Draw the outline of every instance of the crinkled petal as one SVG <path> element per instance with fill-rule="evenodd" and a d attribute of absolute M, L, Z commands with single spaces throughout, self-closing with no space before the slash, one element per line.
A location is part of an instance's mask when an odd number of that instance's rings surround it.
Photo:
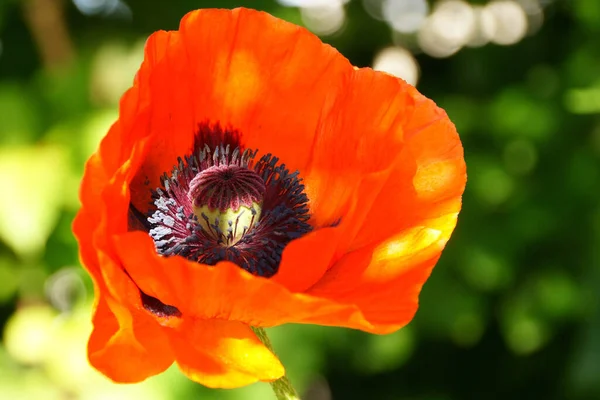
<path fill-rule="evenodd" d="M 433 220 L 423 221 L 423 225 L 407 229 L 375 245 L 366 247 L 347 254 L 329 270 L 317 284 L 307 291 L 307 294 L 321 298 L 327 298 L 343 303 L 349 303 L 357 306 L 369 322 L 380 328 L 376 330 L 380 333 L 390 332 L 403 326 L 411 320 L 418 308 L 418 296 L 423 285 L 429 276 L 455 226 L 457 216 L 455 212 Z"/>
<path fill-rule="evenodd" d="M 73 224 L 73 230 L 79 242 L 82 262 L 91 274 L 95 284 L 96 305 L 93 320 L 94 327 L 88 345 L 88 357 L 92 365 L 116 382 L 138 382 L 163 371 L 172 364 L 174 357 L 162 328 L 145 310 L 141 310 L 139 291 L 120 267 L 97 246 L 95 237 L 104 234 L 97 228 L 106 223 L 106 207 L 103 201 L 103 193 L 109 184 L 109 170 L 118 164 L 111 158 L 115 155 L 105 149 L 119 134 L 119 123 L 115 123 L 103 141 L 98 152 L 87 161 L 80 191 L 82 207 Z"/>
<path fill-rule="evenodd" d="M 244 146 L 277 156 L 292 170 L 303 168 L 310 156 L 318 122 L 336 87 L 341 85 L 344 76 L 352 71 L 349 61 L 305 29 L 275 18 L 265 13 L 247 9 L 224 10 L 206 9 L 191 12 L 182 19 L 179 31 L 154 33 L 147 41 L 145 59 L 132 90 L 122 101 L 120 117 L 128 120 L 128 129 L 122 143 L 130 149 L 133 139 L 150 136 L 151 143 L 142 165 L 131 185 L 132 201 L 139 210 L 146 210 L 148 205 L 148 188 L 158 187 L 160 175 L 171 171 L 178 159 L 191 153 L 195 134 L 202 123 L 218 123 L 224 128 L 236 129 L 241 133 Z"/>
<path fill-rule="evenodd" d="M 137 286 L 147 294 L 156 298 L 165 304 L 174 306 L 181 310 L 184 318 L 191 317 L 202 319 L 209 319 L 213 318 L 243 322 L 252 326 L 272 326 L 290 322 L 302 322 L 307 318 L 331 315 L 340 311 L 344 307 L 333 302 L 291 293 L 288 289 L 273 280 L 253 275 L 233 263 L 223 262 L 210 266 L 190 261 L 178 256 L 166 258 L 158 255 L 154 249 L 154 243 L 148 235 L 141 232 L 130 232 L 114 238 L 115 246 L 120 262 L 127 267 L 127 271 Z"/>
<path fill-rule="evenodd" d="M 182 372 L 191 379 L 208 387 L 219 388 L 235 388 L 261 381 L 273 381 L 284 375 L 284 368 L 278 359 L 256 336 L 248 326 L 242 323 L 223 320 L 204 320 L 188 318 L 179 329 L 170 331 L 170 342 L 174 350 L 177 362 Z"/>
<path fill-rule="evenodd" d="M 294 293 L 272 279 L 255 276 L 229 262 L 221 262 L 213 266 L 204 265 L 186 260 L 178 256 L 166 258 L 156 254 L 152 240 L 146 235 L 140 232 L 131 232 L 114 238 L 118 256 L 122 263 L 128 266 L 128 272 L 137 285 L 147 294 L 158 299 L 165 304 L 174 306 L 181 310 L 184 321 L 188 318 L 229 320 L 242 322 L 252 326 L 268 327 L 288 323 L 307 323 L 334 326 L 343 326 L 378 333 L 390 332 L 403 326 L 405 322 L 391 321 L 380 322 L 368 319 L 350 297 L 338 299 L 334 296 Z M 367 260 L 372 255 L 367 254 Z"/>
<path fill-rule="evenodd" d="M 377 206 L 369 209 L 365 219 L 365 223 L 361 225 L 354 243 L 354 248 L 369 243 L 376 243 L 407 229 L 417 226 L 423 225 L 423 221 L 458 213 L 461 207 L 461 199 L 466 183 L 466 169 L 462 146 L 455 127 L 444 111 L 420 94 L 413 88 L 408 88 L 415 102 L 414 112 L 409 114 L 404 128 L 405 136 L 405 162 L 401 162 L 393 171 L 387 183 L 378 194 L 374 201 Z M 386 221 L 386 224 L 378 224 L 374 221 Z"/>
<path fill-rule="evenodd" d="M 440 255 L 455 226 L 466 178 L 462 147 L 455 128 L 444 112 L 401 80 L 367 69 L 356 70 L 353 78 L 337 98 L 338 105 L 323 123 L 320 139 L 307 179 L 308 190 L 312 194 L 314 218 L 317 224 L 334 220 L 342 209 L 340 228 L 344 233 L 337 252 L 343 255 L 307 293 L 319 297 L 324 297 L 343 303 L 356 305 L 371 323 L 403 325 L 409 321 L 417 308 L 419 292 Z M 344 132 L 338 139 L 326 132 Z M 332 197 L 336 199 L 332 206 L 329 201 Z M 322 156 L 317 150 L 322 147 Z"/>
<path fill-rule="evenodd" d="M 404 115 L 412 110 L 414 101 L 408 93 L 407 85 L 395 78 L 367 69 L 353 71 L 352 75 L 346 78 L 345 85 L 336 94 L 334 104 L 320 122 L 311 161 L 303 174 L 311 204 L 312 221 L 315 226 L 326 226 L 339 220 L 343 223 L 354 218 L 348 214 L 351 208 L 354 213 L 367 211 L 378 192 L 377 186 L 372 186 L 376 174 L 386 174 L 395 163 L 403 149 L 404 139 Z M 363 179 L 372 174 L 371 184 L 359 191 Z M 357 197 L 360 202 L 368 202 L 358 207 L 351 205 Z"/>
<path fill-rule="evenodd" d="M 99 297 L 93 319 L 93 330 L 88 345 L 88 359 L 93 366 L 115 382 L 125 383 L 138 382 L 164 371 L 174 362 L 174 356 L 169 345 L 168 339 L 160 325 L 144 310 L 136 310 L 127 307 L 103 292 Z"/>
<path fill-rule="evenodd" d="M 313 285 L 320 279 L 333 263 L 338 244 L 341 239 L 342 230 L 334 227 L 319 229 L 289 243 L 284 249 L 278 271 L 271 279 L 275 282 L 284 286 L 289 290 L 293 292 L 302 292 L 309 288 Z"/>

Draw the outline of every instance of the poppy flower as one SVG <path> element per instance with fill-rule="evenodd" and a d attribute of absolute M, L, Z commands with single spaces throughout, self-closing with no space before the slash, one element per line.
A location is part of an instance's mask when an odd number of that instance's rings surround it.
<path fill-rule="evenodd" d="M 144 60 L 131 88 L 122 97 L 118 118 L 86 165 L 80 193 L 82 205 L 74 223 L 82 261 L 95 283 L 95 314 L 87 352 L 92 365 L 116 382 L 136 382 L 162 372 L 175 361 L 188 377 L 209 387 L 234 387 L 281 378 L 285 370 L 275 355 L 258 339 L 251 327 L 271 327 L 289 322 L 347 327 L 385 335 L 406 325 L 416 312 L 419 293 L 455 226 L 466 178 L 462 146 L 456 131 L 445 112 L 403 80 L 366 68 L 354 68 L 345 57 L 304 29 L 261 12 L 246 9 L 204 10 L 187 13 L 177 31 L 153 33 L 146 44 Z"/>

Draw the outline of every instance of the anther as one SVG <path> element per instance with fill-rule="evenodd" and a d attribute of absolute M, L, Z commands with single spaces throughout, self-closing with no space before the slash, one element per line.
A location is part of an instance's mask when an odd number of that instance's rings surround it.
<path fill-rule="evenodd" d="M 308 198 L 304 192 L 304 187 L 297 171 L 291 172 L 274 155 L 266 154 L 255 160 L 258 150 L 251 150 L 240 145 L 240 134 L 235 131 L 225 131 L 216 126 L 201 126 L 192 154 L 179 159 L 171 174 L 163 174 L 161 187 L 152 190 L 153 208 L 147 216 L 146 224 L 148 232 L 155 242 L 157 252 L 164 256 L 180 256 L 199 263 L 214 265 L 221 261 L 231 261 L 252 274 L 268 278 L 277 273 L 284 249 L 289 242 L 311 231 Z"/>

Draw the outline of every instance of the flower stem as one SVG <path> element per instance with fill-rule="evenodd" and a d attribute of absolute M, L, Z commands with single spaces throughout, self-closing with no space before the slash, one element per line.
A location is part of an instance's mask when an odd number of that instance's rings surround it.
<path fill-rule="evenodd" d="M 300 400 L 300 398 L 293 386 L 285 374 L 284 376 L 273 382 L 271 382 L 271 386 L 278 400 Z M 274 353 L 274 350 L 270 340 L 264 328 L 256 327 L 252 327 L 253 331 L 257 336 L 270 351 Z"/>

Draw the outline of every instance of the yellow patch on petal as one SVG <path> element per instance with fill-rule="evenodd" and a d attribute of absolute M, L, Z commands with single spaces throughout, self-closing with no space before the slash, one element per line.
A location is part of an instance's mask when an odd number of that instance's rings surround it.
<path fill-rule="evenodd" d="M 452 187 L 456 186 L 457 176 L 464 175 L 464 164 L 456 162 L 457 160 L 444 161 L 434 162 L 429 164 L 420 166 L 417 171 L 413 180 L 413 184 L 420 198 L 427 200 L 433 200 L 441 193 L 452 193 Z"/>
<path fill-rule="evenodd" d="M 217 76 L 214 80 L 215 85 L 214 92 L 217 96 L 222 96 L 222 101 L 226 111 L 230 113 L 231 118 L 241 115 L 258 100 L 263 81 L 261 74 L 261 68 L 254 56 L 247 52 L 238 51 L 231 54 L 222 54 L 217 61 L 215 69 Z"/>
<path fill-rule="evenodd" d="M 427 226 L 420 226 L 408 229 L 397 235 L 392 237 L 381 244 L 374 251 L 372 265 L 377 265 L 381 266 L 377 268 L 368 268 L 367 273 L 370 280 L 376 280 L 385 281 L 399 275 L 400 270 L 407 270 L 440 252 L 443 248 L 448 240 L 456 224 L 458 214 L 453 213 L 439 218 L 427 221 Z"/>
<path fill-rule="evenodd" d="M 177 362 L 183 373 L 191 379 L 205 386 L 215 388 L 234 388 L 244 386 L 259 381 L 274 381 L 285 374 L 284 368 L 276 356 L 258 339 L 249 326 L 239 322 L 219 320 L 196 320 L 188 319 L 179 331 L 172 331 L 171 342 L 176 355 Z"/>

